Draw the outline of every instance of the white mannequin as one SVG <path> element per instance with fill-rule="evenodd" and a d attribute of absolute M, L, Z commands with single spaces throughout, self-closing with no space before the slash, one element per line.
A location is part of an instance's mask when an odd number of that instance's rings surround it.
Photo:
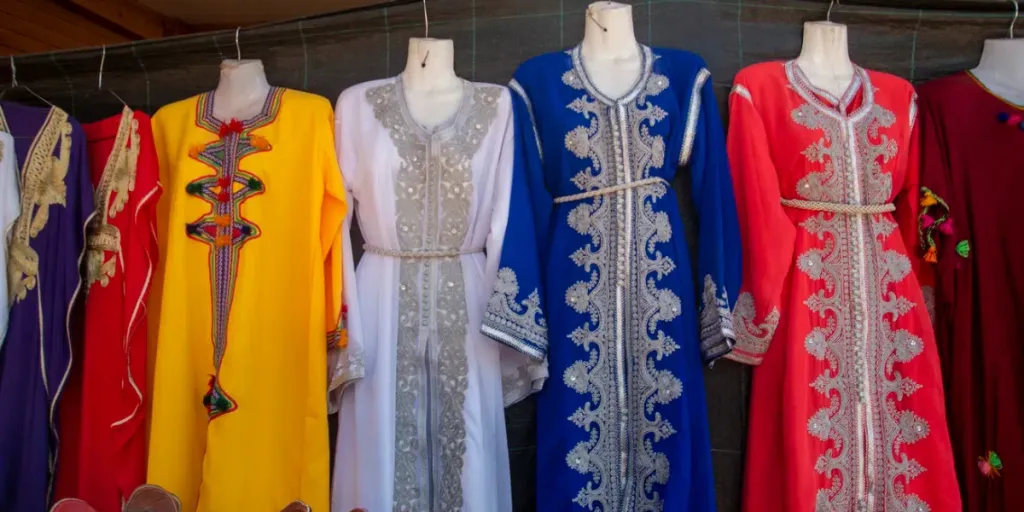
<path fill-rule="evenodd" d="M 270 86 L 267 80 L 262 62 L 258 60 L 248 59 L 243 60 L 227 59 L 222 62 L 219 82 L 213 96 L 214 104 L 213 116 L 218 120 L 225 121 L 232 119 L 245 120 L 255 116 L 260 113 L 270 91 Z"/>
<path fill-rule="evenodd" d="M 586 19 L 585 32 L 581 47 L 581 58 L 592 83 L 601 93 L 610 98 L 618 98 L 628 93 L 643 71 L 643 58 L 633 30 L 632 6 L 610 1 L 598 1 L 589 5 Z"/>
<path fill-rule="evenodd" d="M 812 85 L 828 92 L 837 98 L 844 95 L 854 78 L 855 69 L 848 52 L 847 26 L 827 21 L 805 22 L 801 52 L 795 61 Z"/>
<path fill-rule="evenodd" d="M 454 43 L 451 39 L 410 38 L 406 69 L 402 73 L 405 98 L 411 115 L 418 124 L 429 130 L 443 123 L 457 113 L 462 102 L 464 83 L 454 72 Z"/>
<path fill-rule="evenodd" d="M 970 72 L 993 93 L 1006 101 L 1024 107 L 1024 39 L 991 39 L 985 41 L 984 48 L 979 65 Z"/>

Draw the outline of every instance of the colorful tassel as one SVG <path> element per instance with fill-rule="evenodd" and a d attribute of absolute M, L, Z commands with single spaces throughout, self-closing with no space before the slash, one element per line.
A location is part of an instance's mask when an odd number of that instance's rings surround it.
<path fill-rule="evenodd" d="M 251 190 L 256 191 L 260 191 L 263 189 L 263 185 L 259 179 L 252 177 L 248 179 L 247 185 Z"/>
<path fill-rule="evenodd" d="M 222 176 L 218 178 L 217 184 L 222 190 L 230 188 L 232 183 L 231 179 L 227 176 Z"/>
<path fill-rule="evenodd" d="M 240 231 L 243 235 L 248 236 L 252 234 L 253 233 L 253 229 L 252 227 L 247 225 L 243 225 L 242 227 L 241 225 Z"/>
<path fill-rule="evenodd" d="M 193 145 L 189 150 L 189 156 L 194 159 L 197 159 L 202 152 L 205 148 L 205 145 L 201 144 Z"/>
<path fill-rule="evenodd" d="M 920 222 L 921 229 L 926 229 L 930 227 L 934 224 L 934 219 L 927 215 L 922 215 Z"/>
<path fill-rule="evenodd" d="M 255 148 L 264 151 L 269 150 L 270 146 L 269 141 L 265 138 L 257 134 L 249 134 L 249 140 L 250 144 Z"/>
<path fill-rule="evenodd" d="M 219 131 L 219 136 L 222 138 L 232 133 L 236 134 L 240 134 L 243 129 L 243 124 L 236 119 L 231 119 L 230 121 L 221 124 Z"/>
<path fill-rule="evenodd" d="M 216 215 L 214 220 L 217 226 L 226 227 L 232 225 L 232 219 L 230 215 Z"/>
<path fill-rule="evenodd" d="M 995 452 L 990 450 L 984 457 L 978 457 L 978 466 L 983 475 L 990 478 L 995 478 L 1000 477 L 1000 471 L 1003 470 L 1003 465 L 1000 458 Z"/>
<path fill-rule="evenodd" d="M 936 199 L 934 195 L 930 192 L 926 192 L 920 201 L 920 206 L 925 207 L 929 207 L 938 204 Z"/>
<path fill-rule="evenodd" d="M 196 235 L 200 234 L 200 228 L 198 224 L 186 224 L 186 230 L 187 234 L 192 235 Z"/>
<path fill-rule="evenodd" d="M 198 183 L 190 183 L 186 185 L 186 193 L 193 196 L 202 194 L 203 189 L 202 184 Z"/>
<path fill-rule="evenodd" d="M 224 247 L 232 245 L 232 239 L 231 235 L 218 235 L 215 239 L 215 244 L 220 247 Z"/>
<path fill-rule="evenodd" d="M 931 246 L 927 251 L 924 257 L 924 261 L 932 263 L 937 263 L 937 250 L 935 246 Z"/>
<path fill-rule="evenodd" d="M 222 191 L 218 192 L 217 197 L 218 201 L 222 203 L 226 203 L 230 201 L 231 197 L 231 194 L 226 190 L 220 190 Z"/>
<path fill-rule="evenodd" d="M 1000 112 L 997 116 L 997 120 L 1002 123 L 1008 123 L 1010 116 L 1007 112 Z"/>
<path fill-rule="evenodd" d="M 952 219 L 949 219 L 939 225 L 938 228 L 940 232 L 947 235 L 952 235 L 953 231 Z"/>
<path fill-rule="evenodd" d="M 958 255 L 963 258 L 968 258 L 970 253 L 970 243 L 966 240 L 962 240 L 958 242 L 955 249 Z"/>

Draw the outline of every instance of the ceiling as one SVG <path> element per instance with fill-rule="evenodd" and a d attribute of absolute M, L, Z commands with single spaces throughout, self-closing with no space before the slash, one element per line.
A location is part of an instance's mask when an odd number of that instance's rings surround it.
<path fill-rule="evenodd" d="M 204 26 L 245 25 L 269 21 L 275 21 L 348 9 L 354 7 L 379 3 L 375 0 L 134 0 L 138 3 L 166 16 L 178 19 L 191 25 Z"/>

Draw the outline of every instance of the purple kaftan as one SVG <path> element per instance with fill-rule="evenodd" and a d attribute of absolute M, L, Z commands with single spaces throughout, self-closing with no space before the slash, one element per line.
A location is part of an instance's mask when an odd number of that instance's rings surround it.
<path fill-rule="evenodd" d="M 0 356 L 0 510 L 7 512 L 36 512 L 48 510 L 51 479 L 58 456 L 57 404 L 72 362 L 70 338 L 73 332 L 71 308 L 80 292 L 80 264 L 84 246 L 84 228 L 94 208 L 83 134 L 80 124 L 58 108 L 43 109 L 0 101 L 0 130 L 13 134 L 20 173 L 21 210 L 9 233 L 8 278 L 10 313 L 9 325 Z"/>

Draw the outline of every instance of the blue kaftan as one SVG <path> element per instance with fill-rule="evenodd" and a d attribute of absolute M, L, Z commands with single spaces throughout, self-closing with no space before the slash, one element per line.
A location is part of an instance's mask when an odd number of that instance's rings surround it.
<path fill-rule="evenodd" d="M 709 75 L 702 58 L 688 52 L 642 47 L 643 71 L 635 86 L 618 101 L 604 96 L 590 82 L 577 49 L 535 57 L 521 66 L 512 81 L 517 146 L 510 211 L 499 274 L 484 322 L 484 333 L 549 365 L 551 378 L 538 398 L 538 511 L 713 511 L 715 506 L 702 365 L 726 354 L 734 343 L 730 312 L 740 283 L 741 261 L 736 212 L 722 129 Z M 681 216 L 671 182 L 678 168 L 688 168 L 697 216 L 696 289 Z"/>

